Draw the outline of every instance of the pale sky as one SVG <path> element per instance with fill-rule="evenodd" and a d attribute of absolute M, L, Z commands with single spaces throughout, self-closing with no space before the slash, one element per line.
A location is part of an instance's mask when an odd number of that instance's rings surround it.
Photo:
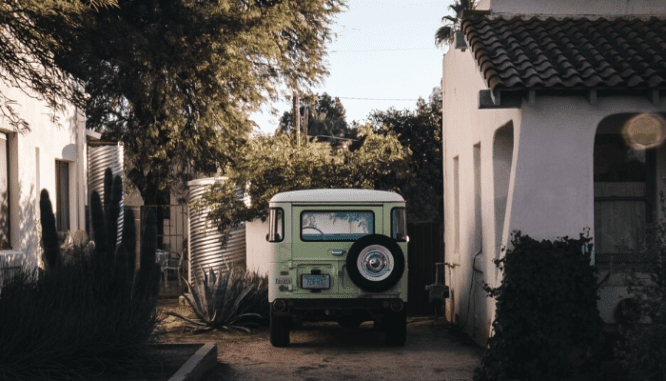
<path fill-rule="evenodd" d="M 332 29 L 338 38 L 328 46 L 328 69 L 330 74 L 319 87 L 313 89 L 317 94 L 325 92 L 334 97 L 340 97 L 347 114 L 347 122 L 364 121 L 372 110 L 386 110 L 393 106 L 397 109 L 415 109 L 416 101 L 419 97 L 427 99 L 433 88 L 440 84 L 442 72 L 442 57 L 447 48 L 437 48 L 434 44 L 434 32 L 442 25 L 441 18 L 451 12 L 447 9 L 452 0 L 437 1 L 423 0 L 348 0 L 348 10 L 338 16 Z M 280 111 L 278 116 L 272 116 L 266 111 L 253 117 L 264 133 L 273 133 L 278 125 L 280 115 L 291 107 L 287 100 L 272 104 Z"/>

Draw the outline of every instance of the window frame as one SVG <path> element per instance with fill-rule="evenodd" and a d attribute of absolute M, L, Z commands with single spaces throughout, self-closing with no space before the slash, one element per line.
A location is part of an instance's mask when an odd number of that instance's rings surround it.
<path fill-rule="evenodd" d="M 308 240 L 303 238 L 303 230 L 302 226 L 303 214 L 308 213 L 319 213 L 323 214 L 328 213 L 370 213 L 372 216 L 372 230 L 365 235 L 375 234 L 376 218 L 375 212 L 372 210 L 350 210 L 346 209 L 342 210 L 331 210 L 327 209 L 323 210 L 319 209 L 307 209 L 300 212 L 298 227 L 301 242 L 315 243 L 318 242 L 354 242 L 358 239 L 346 239 L 336 240 L 332 239 L 320 240 Z"/>

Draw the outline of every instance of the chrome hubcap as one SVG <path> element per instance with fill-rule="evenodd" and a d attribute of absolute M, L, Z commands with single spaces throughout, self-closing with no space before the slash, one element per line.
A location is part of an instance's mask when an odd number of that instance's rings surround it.
<path fill-rule="evenodd" d="M 380 281 L 388 277 L 392 272 L 394 264 L 393 257 L 390 252 L 386 247 L 379 245 L 370 245 L 361 251 L 357 261 L 357 265 L 362 276 L 367 279 L 373 281 Z"/>

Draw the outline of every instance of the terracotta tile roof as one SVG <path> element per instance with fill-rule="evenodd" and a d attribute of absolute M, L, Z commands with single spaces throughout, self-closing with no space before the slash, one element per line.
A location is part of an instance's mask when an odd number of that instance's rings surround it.
<path fill-rule="evenodd" d="M 586 18 L 544 19 L 535 18 L 527 19 L 517 17 L 509 19 L 488 17 L 484 15 L 464 16 L 462 27 L 477 62 L 491 90 L 548 89 L 666 89 L 666 20 L 654 18 L 645 21 L 637 18 L 600 19 L 592 20 Z"/>

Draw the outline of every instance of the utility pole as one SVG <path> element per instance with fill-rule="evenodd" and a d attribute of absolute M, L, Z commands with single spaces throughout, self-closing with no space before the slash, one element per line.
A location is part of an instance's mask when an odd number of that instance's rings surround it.
<path fill-rule="evenodd" d="M 306 141 L 306 145 L 307 143 L 308 135 L 309 115 L 309 108 L 307 105 L 304 107 L 303 126 L 303 133 L 305 137 Z"/>
<path fill-rule="evenodd" d="M 294 91 L 293 89 L 293 110 L 292 114 L 293 118 L 293 125 L 298 135 L 297 136 L 298 144 L 300 147 L 300 123 L 299 96 L 295 89 Z"/>

